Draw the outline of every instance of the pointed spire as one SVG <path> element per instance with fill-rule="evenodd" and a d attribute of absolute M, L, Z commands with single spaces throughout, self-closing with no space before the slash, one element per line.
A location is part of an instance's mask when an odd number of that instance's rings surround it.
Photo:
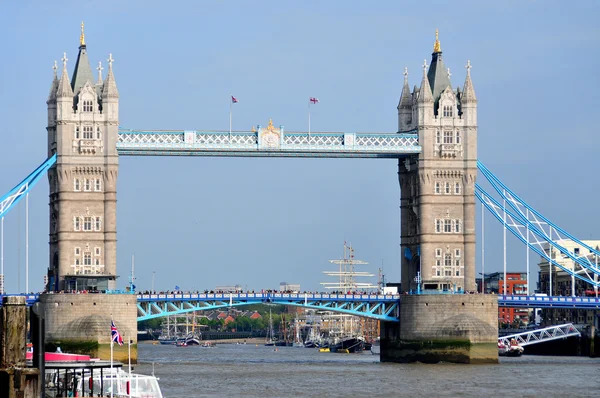
<path fill-rule="evenodd" d="M 404 69 L 404 82 L 400 100 L 398 107 L 398 108 L 403 107 L 411 107 L 411 103 L 410 96 L 411 95 L 410 90 L 408 83 L 408 69 L 406 66 Z"/>
<path fill-rule="evenodd" d="M 103 87 L 102 94 L 103 99 L 111 97 L 114 98 L 118 98 L 119 96 L 116 84 L 113 73 L 112 66 L 114 59 L 112 58 L 112 54 L 109 54 L 108 62 L 109 64 L 108 73 Z"/>
<path fill-rule="evenodd" d="M 53 70 L 53 78 L 49 95 L 48 100 L 48 102 L 53 100 L 56 99 L 56 95 L 58 84 L 57 71 L 58 67 L 57 65 L 57 61 L 55 60 L 52 68 Z"/>
<path fill-rule="evenodd" d="M 465 68 L 467 69 L 467 73 L 463 89 L 463 95 L 462 93 L 461 103 L 464 104 L 470 102 L 475 102 L 477 101 L 473 85 L 471 79 L 470 70 L 472 67 L 469 59 Z"/>
<path fill-rule="evenodd" d="M 89 60 L 88 58 L 86 45 L 85 43 L 84 26 L 83 21 L 81 25 L 81 30 L 79 51 L 74 70 L 72 80 L 72 89 L 74 93 L 78 93 L 81 88 L 88 82 L 93 85 L 94 83 L 93 75 Z"/>
<path fill-rule="evenodd" d="M 451 86 L 449 70 L 445 68 L 442 58 L 442 53 L 439 38 L 439 32 L 436 28 L 436 39 L 432 56 L 431 65 L 428 74 L 428 78 L 434 100 L 437 103 L 442 92 L 449 86 Z"/>
<path fill-rule="evenodd" d="M 98 67 L 96 68 L 98 71 L 98 79 L 97 83 L 98 85 L 102 85 L 103 83 L 102 70 L 104 69 L 102 66 L 101 61 L 98 62 Z"/>
<path fill-rule="evenodd" d="M 418 102 L 421 103 L 429 102 L 433 102 L 433 98 L 431 89 L 427 75 L 427 63 L 424 59 L 423 70 L 423 77 L 420 88 L 419 93 Z"/>
<path fill-rule="evenodd" d="M 56 94 L 57 97 L 73 97 L 73 92 L 69 80 L 67 69 L 67 60 L 66 54 L 65 52 L 62 59 L 63 63 L 63 69 L 61 77 L 58 83 L 58 88 Z"/>
<path fill-rule="evenodd" d="M 82 20 L 81 25 L 81 29 L 80 42 L 80 46 L 85 46 L 85 40 L 84 27 L 84 23 Z"/>
<path fill-rule="evenodd" d="M 441 51 L 441 47 L 439 39 L 439 32 L 437 28 L 436 30 L 436 39 L 434 44 L 433 53 L 440 53 Z"/>

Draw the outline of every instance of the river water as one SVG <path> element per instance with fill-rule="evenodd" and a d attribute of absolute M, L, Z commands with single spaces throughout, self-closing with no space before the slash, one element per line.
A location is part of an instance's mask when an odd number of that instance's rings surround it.
<path fill-rule="evenodd" d="M 266 346 L 221 344 L 214 348 L 140 344 L 138 353 L 139 363 L 135 367 L 135 373 L 152 374 L 152 362 L 164 396 L 168 398 L 180 397 L 372 397 L 412 396 L 515 397 L 600 397 L 600 358 L 570 357 L 525 356 L 518 358 L 502 358 L 499 365 L 409 364 L 379 363 L 379 357 L 366 352 L 361 354 L 320 353 L 317 349 L 278 347 L 278 351 Z"/>

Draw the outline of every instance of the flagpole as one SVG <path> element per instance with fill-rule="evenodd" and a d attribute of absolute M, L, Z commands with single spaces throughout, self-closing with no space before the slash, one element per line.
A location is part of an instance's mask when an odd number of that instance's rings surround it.
<path fill-rule="evenodd" d="M 233 97 L 231 94 L 229 102 L 230 106 L 229 121 L 229 143 L 231 143 L 232 124 L 232 109 Z"/>
<path fill-rule="evenodd" d="M 311 102 L 309 98 L 308 107 L 308 133 L 309 141 L 310 141 L 311 123 L 310 106 Z"/>
<path fill-rule="evenodd" d="M 112 338 L 112 331 L 111 333 L 111 344 L 110 349 L 111 347 L 110 358 L 111 358 L 110 363 L 110 397 L 112 398 L 113 396 L 113 346 L 114 342 Z"/>
<path fill-rule="evenodd" d="M 128 359 L 129 367 L 129 389 L 128 394 L 130 398 L 131 396 L 132 385 L 131 368 L 131 339 L 129 339 L 128 342 L 128 353 L 129 361 Z"/>

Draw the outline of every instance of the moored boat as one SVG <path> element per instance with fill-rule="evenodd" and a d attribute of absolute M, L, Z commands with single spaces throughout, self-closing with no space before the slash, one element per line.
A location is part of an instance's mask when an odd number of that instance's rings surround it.
<path fill-rule="evenodd" d="M 364 349 L 364 344 L 363 340 L 353 337 L 349 337 L 351 338 L 346 338 L 337 343 L 329 346 L 330 352 L 338 352 L 349 353 L 362 352 Z"/>
<path fill-rule="evenodd" d="M 124 371 L 122 362 L 114 362 L 96 359 L 86 355 L 64 353 L 58 351 L 45 353 L 45 372 L 43 382 L 43 393 L 46 398 L 73 396 L 111 396 L 115 398 L 131 397 L 136 398 L 163 398 L 157 379 L 154 375 L 149 376 Z M 28 361 L 33 359 L 33 350 L 28 350 L 26 357 Z"/>
<path fill-rule="evenodd" d="M 377 338 L 372 344 L 370 350 L 373 355 L 380 355 L 380 338 Z"/>
<path fill-rule="evenodd" d="M 523 353 L 524 349 L 515 339 L 511 339 L 510 343 L 511 344 L 507 345 L 501 340 L 498 341 L 498 356 L 516 357 L 520 357 Z"/>

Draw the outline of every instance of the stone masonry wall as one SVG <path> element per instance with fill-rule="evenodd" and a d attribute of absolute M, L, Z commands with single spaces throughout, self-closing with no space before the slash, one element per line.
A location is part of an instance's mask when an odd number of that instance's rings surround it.
<path fill-rule="evenodd" d="M 132 360 L 137 357 L 137 317 L 136 296 L 127 294 L 118 295 L 108 294 L 44 294 L 39 298 L 45 309 L 46 329 L 46 344 L 61 346 L 62 352 L 75 352 L 84 353 L 110 360 L 111 322 L 111 317 L 126 344 L 122 346 L 114 345 L 114 357 L 118 360 L 127 360 L 127 341 L 132 339 Z"/>

